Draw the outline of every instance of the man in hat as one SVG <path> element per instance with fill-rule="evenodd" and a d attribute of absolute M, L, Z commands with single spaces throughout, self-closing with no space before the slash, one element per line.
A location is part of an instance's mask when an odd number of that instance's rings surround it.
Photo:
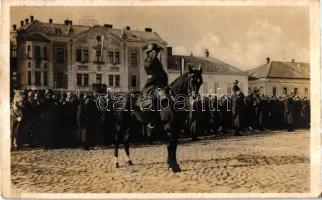
<path fill-rule="evenodd" d="M 168 77 L 166 73 L 163 68 L 162 64 L 158 58 L 158 53 L 160 52 L 160 48 L 157 44 L 153 43 L 152 43 L 150 44 L 149 44 L 147 49 L 146 51 L 147 57 L 144 61 L 144 68 L 147 75 L 147 81 L 144 87 L 143 88 L 143 94 L 145 95 L 149 95 L 156 96 L 157 88 L 161 88 L 161 89 L 168 85 Z"/>
<path fill-rule="evenodd" d="M 294 131 L 294 104 L 295 106 L 294 96 L 292 92 L 288 94 L 286 99 L 285 102 L 285 113 L 286 119 L 287 131 L 291 132 Z"/>
<path fill-rule="evenodd" d="M 239 85 L 238 87 L 238 83 L 237 79 L 234 83 L 233 89 L 232 104 L 232 114 L 233 126 L 235 130 L 235 134 L 236 136 L 241 135 L 240 132 L 240 131 L 243 126 L 242 120 L 245 107 L 244 95 L 240 90 Z"/>

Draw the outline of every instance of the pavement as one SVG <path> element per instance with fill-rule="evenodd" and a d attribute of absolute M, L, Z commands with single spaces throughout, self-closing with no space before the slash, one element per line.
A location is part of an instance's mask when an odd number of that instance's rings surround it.
<path fill-rule="evenodd" d="M 298 130 L 294 132 L 268 131 L 263 133 L 244 136 L 234 136 L 218 139 L 207 138 L 194 142 L 182 142 L 178 147 L 178 161 L 183 171 L 176 174 L 169 170 L 166 163 L 166 145 L 162 144 L 131 147 L 131 158 L 134 165 L 126 166 L 122 149 L 120 153 L 120 168 L 114 168 L 112 148 L 99 147 L 88 151 L 80 149 L 53 149 L 49 150 L 39 149 L 30 149 L 15 151 L 11 153 L 12 192 L 16 194 L 32 192 L 65 193 L 126 193 L 130 192 L 155 193 L 224 193 L 228 192 L 241 193 L 300 193 L 309 192 L 310 186 L 310 134 L 309 130 Z"/>

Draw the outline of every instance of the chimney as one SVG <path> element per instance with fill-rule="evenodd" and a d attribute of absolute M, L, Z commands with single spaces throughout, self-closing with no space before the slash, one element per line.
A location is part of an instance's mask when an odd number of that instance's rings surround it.
<path fill-rule="evenodd" d="M 295 61 L 296 60 L 292 58 L 292 62 L 294 63 Z"/>
<path fill-rule="evenodd" d="M 193 55 L 192 51 L 190 54 L 191 58 Z"/>
<path fill-rule="evenodd" d="M 30 22 L 33 22 L 34 20 L 34 16 L 30 16 Z"/>
<path fill-rule="evenodd" d="M 270 63 L 270 57 L 267 57 L 266 59 L 267 63 L 266 61 L 267 64 Z"/>
<path fill-rule="evenodd" d="M 167 47 L 167 54 L 168 56 L 172 56 L 172 47 Z"/>
<path fill-rule="evenodd" d="M 69 25 L 69 20 L 67 18 L 65 21 L 64 19 L 64 24 L 67 25 Z"/>
<path fill-rule="evenodd" d="M 49 19 L 49 23 L 52 24 L 53 23 L 53 19 Z"/>
<path fill-rule="evenodd" d="M 17 26 L 18 25 L 14 24 L 11 26 L 13 27 L 13 31 L 16 31 L 17 27 Z"/>
<path fill-rule="evenodd" d="M 29 23 L 29 19 L 27 17 L 25 20 L 25 24 L 27 25 Z"/>
<path fill-rule="evenodd" d="M 20 21 L 21 27 L 24 26 L 24 21 L 22 20 Z"/>
<path fill-rule="evenodd" d="M 209 50 L 207 49 L 205 49 L 205 57 L 209 57 Z"/>
<path fill-rule="evenodd" d="M 107 28 L 113 28 L 113 25 L 111 24 L 104 24 L 104 27 Z"/>
<path fill-rule="evenodd" d="M 152 28 L 145 28 L 145 32 L 152 32 Z"/>
<path fill-rule="evenodd" d="M 185 59 L 183 58 L 181 58 L 180 74 L 182 75 L 184 73 Z"/>
<path fill-rule="evenodd" d="M 130 26 L 126 26 L 126 30 L 130 30 Z"/>

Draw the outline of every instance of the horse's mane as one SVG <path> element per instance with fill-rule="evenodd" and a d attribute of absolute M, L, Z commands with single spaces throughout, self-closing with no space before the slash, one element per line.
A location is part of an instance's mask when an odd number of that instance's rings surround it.
<path fill-rule="evenodd" d="M 189 73 L 187 72 L 185 72 L 185 73 L 178 77 L 169 85 L 171 89 L 175 92 L 180 92 L 185 91 L 189 88 L 185 88 L 187 87 L 187 84 L 184 84 L 188 82 L 187 81 Z"/>

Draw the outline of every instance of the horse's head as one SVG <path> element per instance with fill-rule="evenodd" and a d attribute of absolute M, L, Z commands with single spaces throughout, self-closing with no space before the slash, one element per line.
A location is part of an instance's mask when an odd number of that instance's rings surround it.
<path fill-rule="evenodd" d="M 14 90 L 13 104 L 12 102 L 12 104 L 17 107 L 22 108 L 23 106 L 24 97 L 24 93 L 20 91 L 16 90 Z"/>
<path fill-rule="evenodd" d="M 201 86 L 203 82 L 202 73 L 202 69 L 201 64 L 196 68 L 194 68 L 190 63 L 188 66 L 189 70 L 188 75 L 188 94 L 193 96 L 198 95 L 200 87 Z"/>

